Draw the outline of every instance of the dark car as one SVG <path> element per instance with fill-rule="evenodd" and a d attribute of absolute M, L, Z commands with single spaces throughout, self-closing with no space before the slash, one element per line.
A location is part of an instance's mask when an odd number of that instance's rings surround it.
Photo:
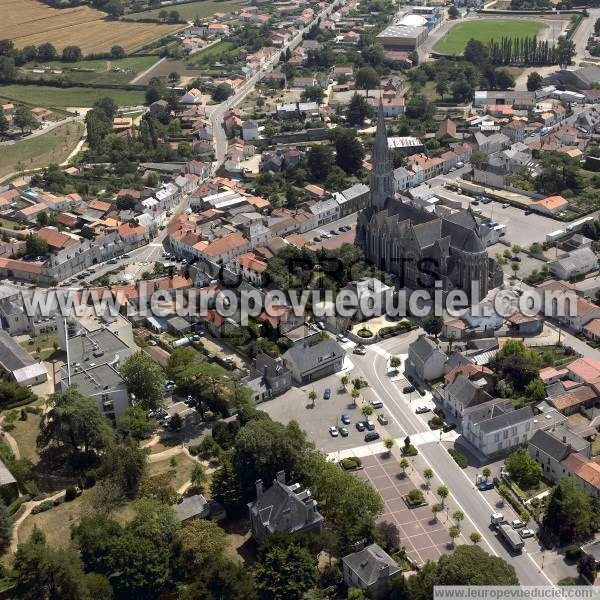
<path fill-rule="evenodd" d="M 351 420 L 348 414 L 342 414 L 340 419 L 345 425 L 350 424 Z"/>
<path fill-rule="evenodd" d="M 408 394 L 406 393 L 411 393 L 415 391 L 415 387 L 413 386 L 405 386 L 402 390 L 403 393 Z"/>
<path fill-rule="evenodd" d="M 517 262 L 521 262 L 522 259 L 518 256 L 512 256 L 511 260 Z"/>
<path fill-rule="evenodd" d="M 323 395 L 323 399 L 327 400 L 330 399 L 331 395 L 331 391 L 330 388 L 326 388 L 324 391 Z"/>
<path fill-rule="evenodd" d="M 448 432 L 457 428 L 455 423 L 445 423 L 442 428 L 443 432 Z"/>
<path fill-rule="evenodd" d="M 379 433 L 378 433 L 374 431 L 369 431 L 365 436 L 364 440 L 366 441 L 364 442 L 369 442 L 374 441 L 379 439 L 380 437 Z"/>
<path fill-rule="evenodd" d="M 366 424 L 362 421 L 357 421 L 355 425 L 356 429 L 361 432 L 365 430 L 366 428 Z"/>
<path fill-rule="evenodd" d="M 347 437 L 349 434 L 349 432 L 347 428 L 345 427 L 340 427 L 339 430 L 340 435 L 343 437 Z"/>
<path fill-rule="evenodd" d="M 486 491 L 490 490 L 494 488 L 494 483 L 491 481 L 484 481 L 480 483 L 477 486 L 480 491 Z"/>

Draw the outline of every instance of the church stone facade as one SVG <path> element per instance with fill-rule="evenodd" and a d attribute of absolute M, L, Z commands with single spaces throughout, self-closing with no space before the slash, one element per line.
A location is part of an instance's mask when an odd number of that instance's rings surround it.
<path fill-rule="evenodd" d="M 393 177 L 393 163 L 388 147 L 386 130 L 382 108 L 380 104 L 372 161 L 373 167 L 370 178 L 370 203 L 359 215 L 357 229 L 357 242 L 363 249 L 367 258 L 379 268 L 398 276 L 400 286 L 415 290 L 423 289 L 433 292 L 436 280 L 441 282 L 441 289 L 447 292 L 457 289 L 463 290 L 473 303 L 486 296 L 489 290 L 502 284 L 503 277 L 502 270 L 495 260 L 489 257 L 479 230 L 479 225 L 471 211 L 459 211 L 441 216 L 412 204 L 408 199 L 394 194 Z M 478 290 L 476 298 L 472 296 L 472 289 Z"/>

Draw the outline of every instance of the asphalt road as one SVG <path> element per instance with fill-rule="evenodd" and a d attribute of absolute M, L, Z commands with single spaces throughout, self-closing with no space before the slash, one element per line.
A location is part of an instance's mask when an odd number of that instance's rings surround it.
<path fill-rule="evenodd" d="M 495 505 L 495 496 L 481 493 L 475 489 L 474 482 L 461 470 L 448 453 L 443 442 L 435 441 L 418 445 L 419 455 L 418 460 L 433 470 L 435 477 L 433 489 L 442 482 L 448 486 L 450 493 L 448 501 L 459 509 L 465 514 L 464 529 L 477 531 L 483 536 L 482 546 L 485 550 L 506 560 L 513 566 L 522 585 L 554 585 L 531 555 L 531 552 L 539 552 L 539 546 L 535 540 L 528 540 L 522 555 L 512 555 L 490 527 L 490 514 L 498 510 Z M 387 359 L 381 350 L 396 354 L 406 353 L 408 344 L 415 334 L 410 334 L 382 342 L 377 348 L 370 347 L 364 357 L 353 355 L 352 360 L 365 375 L 373 391 L 384 403 L 387 414 L 399 427 L 405 435 L 414 436 L 429 430 L 425 420 L 413 412 L 416 403 L 410 404 L 390 382 L 385 374 L 387 370 Z M 501 509 L 505 517 L 509 518 L 511 510 L 506 506 Z M 418 468 L 417 459 L 413 465 Z"/>

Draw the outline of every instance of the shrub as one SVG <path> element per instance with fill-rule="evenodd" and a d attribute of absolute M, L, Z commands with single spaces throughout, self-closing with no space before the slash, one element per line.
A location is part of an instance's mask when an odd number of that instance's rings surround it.
<path fill-rule="evenodd" d="M 407 321 L 403 321 L 393 326 L 384 327 L 379 330 L 379 337 L 384 338 L 391 337 L 400 333 L 411 330 L 416 326 Z"/>
<path fill-rule="evenodd" d="M 443 426 L 444 422 L 443 418 L 440 418 L 442 417 L 435 415 L 437 416 L 432 417 L 428 422 L 429 427 L 433 430 L 439 430 Z"/>
<path fill-rule="evenodd" d="M 46 511 L 52 509 L 55 505 L 53 501 L 51 500 L 46 500 L 38 505 L 34 506 L 31 511 L 31 514 L 35 515 Z"/>
<path fill-rule="evenodd" d="M 361 328 L 357 333 L 358 336 L 364 338 L 369 338 L 373 337 L 373 333 L 367 328 Z"/>
<path fill-rule="evenodd" d="M 71 486 L 65 489 L 65 502 L 69 502 L 74 500 L 77 496 L 77 491 L 75 487 Z"/>
<path fill-rule="evenodd" d="M 572 577 L 566 577 L 562 579 L 561 579 L 557 582 L 559 586 L 571 586 L 576 585 L 576 580 Z"/>
<path fill-rule="evenodd" d="M 464 469 L 468 466 L 468 460 L 466 456 L 454 448 L 448 448 L 448 452 L 459 466 Z"/>
<path fill-rule="evenodd" d="M 570 561 L 577 561 L 580 557 L 582 552 L 580 547 L 574 544 L 567 547 L 565 551 L 565 558 Z"/>
<path fill-rule="evenodd" d="M 356 457 L 348 457 L 341 460 L 340 464 L 344 470 L 354 470 L 359 468 L 363 465 L 360 459 Z"/>
<path fill-rule="evenodd" d="M 93 487 L 97 481 L 97 474 L 94 469 L 90 469 L 84 473 L 83 479 L 82 484 L 83 482 L 82 488 L 87 489 Z"/>
<path fill-rule="evenodd" d="M 419 506 L 423 504 L 425 500 L 422 491 L 415 488 L 408 493 L 406 497 L 406 501 L 410 507 L 415 507 Z"/>
<path fill-rule="evenodd" d="M 402 456 L 410 457 L 418 455 L 418 451 L 414 445 L 410 444 L 408 446 L 404 446 L 401 448 L 401 452 Z"/>

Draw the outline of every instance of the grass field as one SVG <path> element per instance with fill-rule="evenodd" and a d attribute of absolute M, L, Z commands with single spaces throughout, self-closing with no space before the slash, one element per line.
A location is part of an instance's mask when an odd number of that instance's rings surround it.
<path fill-rule="evenodd" d="M 449 54 L 462 54 L 467 42 L 472 38 L 476 39 L 486 44 L 493 39 L 498 40 L 502 37 L 510 37 L 514 38 L 535 35 L 545 28 L 544 24 L 538 22 L 526 20 L 492 20 L 476 20 L 455 24 L 442 39 L 435 44 L 433 51 Z"/>
<path fill-rule="evenodd" d="M 65 80 L 76 84 L 83 83 L 110 84 L 125 84 L 130 82 L 135 76 L 149 68 L 159 59 L 156 55 L 130 57 L 117 60 L 85 60 L 74 63 L 64 63 L 56 61 L 45 63 L 32 62 L 24 66 L 20 71 L 23 77 L 52 81 Z M 32 73 L 31 69 L 37 66 L 57 66 L 63 69 L 63 74 L 53 74 L 49 73 L 41 74 Z M 93 69 L 93 71 L 81 71 L 77 69 Z M 124 71 L 114 71 L 115 67 Z"/>
<path fill-rule="evenodd" d="M 107 19 L 106 14 L 86 6 L 61 9 L 54 9 L 37 0 L 0 0 L 0 39 L 11 39 L 18 48 L 31 44 L 38 45 L 45 42 L 51 42 L 59 49 L 69 45 L 79 45 L 84 53 L 108 51 L 114 45 L 120 45 L 127 50 L 136 49 L 175 30 L 180 29 L 181 25 L 121 22 Z"/>
<path fill-rule="evenodd" d="M 0 147 L 0 178 L 15 171 L 18 163 L 22 164 L 25 170 L 38 168 L 51 163 L 60 163 L 66 159 L 73 150 L 84 132 L 84 124 L 77 122 L 71 122 L 60 126 L 40 136 L 11 145 L 4 145 Z"/>
<path fill-rule="evenodd" d="M 195 17 L 204 18 L 209 17 L 218 12 L 228 13 L 239 10 L 241 6 L 246 5 L 247 2 L 240 0 L 224 0 L 220 1 L 210 0 L 201 1 L 188 3 L 177 6 L 170 6 L 166 8 L 169 10 L 177 10 L 181 19 L 193 21 Z M 140 12 L 140 13 L 129 14 L 127 18 L 138 19 L 157 18 L 162 9 L 156 9 L 156 10 Z"/>
<path fill-rule="evenodd" d="M 232 41 L 222 40 L 215 44 L 205 48 L 197 52 L 190 56 L 186 63 L 190 65 L 195 65 L 208 60 L 214 60 L 234 49 L 236 46 Z"/>
<path fill-rule="evenodd" d="M 105 88 L 57 88 L 45 86 L 27 85 L 7 85 L 0 88 L 0 96 L 12 100 L 45 107 L 91 107 L 100 98 L 108 96 L 112 97 L 119 106 L 136 106 L 144 103 L 145 98 L 144 92 L 135 90 L 125 90 Z"/>

